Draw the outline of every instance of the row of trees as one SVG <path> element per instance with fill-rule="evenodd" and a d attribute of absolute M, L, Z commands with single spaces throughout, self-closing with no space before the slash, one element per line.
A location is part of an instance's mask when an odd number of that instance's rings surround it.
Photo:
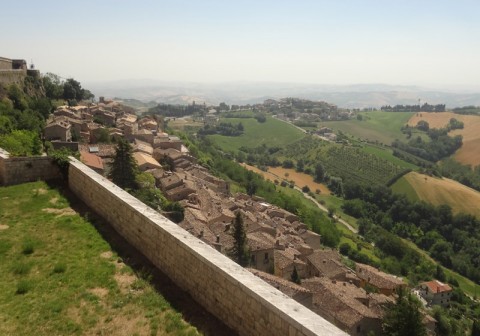
<path fill-rule="evenodd" d="M 369 234 L 379 248 L 387 251 L 391 255 L 400 258 L 404 257 L 401 244 L 395 241 L 394 236 L 390 237 L 387 231 L 414 242 L 421 248 L 430 252 L 431 256 L 440 262 L 446 267 L 451 268 L 463 275 L 475 281 L 480 284 L 480 223 L 474 216 L 461 213 L 454 216 L 451 209 L 448 205 L 434 206 L 424 202 L 411 202 L 403 195 L 395 194 L 387 187 L 353 185 L 348 183 L 345 187 L 345 200 L 343 208 L 346 213 L 363 220 L 359 222 L 362 233 L 368 237 Z M 385 237 L 385 242 L 378 242 L 381 236 Z"/>
<path fill-rule="evenodd" d="M 422 104 L 424 105 L 401 105 L 399 104 L 394 106 L 386 105 L 381 107 L 382 112 L 383 111 L 390 112 L 445 112 L 445 104 L 441 104 L 431 105 L 427 103 Z"/>
<path fill-rule="evenodd" d="M 82 88 L 81 83 L 72 78 L 64 80 L 59 76 L 51 73 L 47 73 L 42 77 L 43 85 L 45 89 L 45 94 L 47 98 L 52 99 L 62 99 L 71 101 L 75 100 L 76 101 L 93 99 L 94 95 L 88 90 Z"/>

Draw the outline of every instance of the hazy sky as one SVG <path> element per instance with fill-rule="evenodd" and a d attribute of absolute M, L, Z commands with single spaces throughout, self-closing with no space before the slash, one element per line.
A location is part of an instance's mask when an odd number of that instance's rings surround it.
<path fill-rule="evenodd" d="M 294 82 L 330 84 L 374 83 L 480 87 L 480 1 L 449 0 L 391 1 L 387 0 L 313 1 L 261 1 L 228 0 L 166 1 L 125 0 L 33 1 L 9 2 L 3 3 L 0 15 L 0 56 L 33 60 L 37 68 L 44 72 L 53 72 L 65 77 L 73 77 L 81 81 L 129 79 L 155 79 L 169 81 L 191 81 L 200 82 L 245 81 Z"/>

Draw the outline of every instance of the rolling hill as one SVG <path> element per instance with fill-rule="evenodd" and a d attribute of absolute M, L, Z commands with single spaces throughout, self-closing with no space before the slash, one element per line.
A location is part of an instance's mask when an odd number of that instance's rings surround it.
<path fill-rule="evenodd" d="M 414 200 L 422 200 L 435 205 L 445 204 L 450 205 L 454 213 L 462 212 L 471 214 L 480 218 L 480 209 L 477 204 L 480 204 L 480 192 L 465 186 L 453 180 L 444 178 L 436 178 L 414 172 L 410 172 L 398 180 L 392 187 L 393 191 L 406 194 L 409 199 Z"/>
<path fill-rule="evenodd" d="M 461 148 L 457 150 L 453 157 L 462 164 L 469 164 L 473 166 L 476 166 L 480 164 L 480 116 L 472 115 L 461 115 L 450 112 L 438 113 L 429 113 L 421 112 L 423 113 L 418 113 L 412 116 L 408 122 L 409 126 L 414 126 L 421 120 L 428 121 L 430 128 L 441 128 L 446 126 L 451 118 L 454 118 L 464 123 L 464 129 L 458 129 L 450 132 L 449 135 L 453 136 L 460 135 L 463 137 L 463 144 Z"/>

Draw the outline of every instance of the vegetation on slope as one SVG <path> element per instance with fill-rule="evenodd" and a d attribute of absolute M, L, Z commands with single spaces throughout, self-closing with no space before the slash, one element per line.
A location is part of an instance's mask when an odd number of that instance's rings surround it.
<path fill-rule="evenodd" d="M 10 187 L 0 188 L 0 198 L 2 202 L 0 209 L 0 305 L 0 335 L 37 335 L 126 334 L 151 335 L 198 335 L 196 329 L 188 325 L 182 318 L 152 286 L 148 272 L 135 272 L 117 256 L 92 224 L 92 217 L 87 215 L 83 218 L 70 208 L 68 202 L 60 193 L 43 182 L 37 182 Z"/>

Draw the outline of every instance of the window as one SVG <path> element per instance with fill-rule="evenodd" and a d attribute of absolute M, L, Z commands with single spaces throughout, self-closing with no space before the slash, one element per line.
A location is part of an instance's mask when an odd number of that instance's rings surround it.
<path fill-rule="evenodd" d="M 255 264 L 256 260 L 256 257 L 253 253 L 251 256 L 251 263 L 254 264 Z"/>
<path fill-rule="evenodd" d="M 360 333 L 361 331 L 361 327 L 359 324 L 356 329 L 357 329 L 357 333 Z"/>
<path fill-rule="evenodd" d="M 268 252 L 264 254 L 264 263 L 268 263 L 269 261 L 269 256 Z"/>

